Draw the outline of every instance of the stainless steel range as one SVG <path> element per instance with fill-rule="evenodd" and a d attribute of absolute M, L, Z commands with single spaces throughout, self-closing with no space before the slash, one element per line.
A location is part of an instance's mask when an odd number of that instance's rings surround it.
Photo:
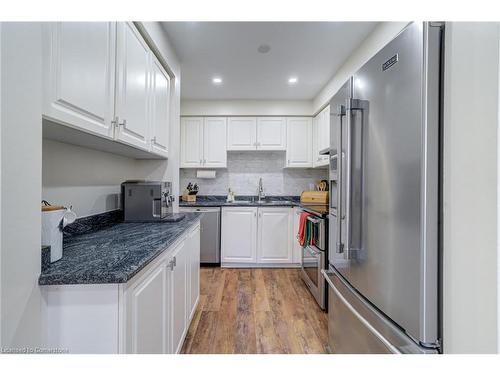
<path fill-rule="evenodd" d="M 311 224 L 313 229 L 311 234 L 314 245 L 307 245 L 302 248 L 301 275 L 302 279 L 308 287 L 320 307 L 325 310 L 327 307 L 327 293 L 325 280 L 321 272 L 328 267 L 328 205 L 317 205 L 313 206 L 301 205 L 302 210 L 310 214 L 306 220 Z"/>

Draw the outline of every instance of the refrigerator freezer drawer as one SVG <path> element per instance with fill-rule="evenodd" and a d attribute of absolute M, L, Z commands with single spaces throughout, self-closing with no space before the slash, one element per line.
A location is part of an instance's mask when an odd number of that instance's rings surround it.
<path fill-rule="evenodd" d="M 329 300 L 328 321 L 329 343 L 332 353 L 341 354 L 400 354 L 404 353 L 423 354 L 438 353 L 433 349 L 424 348 L 417 344 L 398 327 L 376 310 L 353 289 L 343 281 L 335 270 L 323 271 L 329 287 L 328 296 Z"/>

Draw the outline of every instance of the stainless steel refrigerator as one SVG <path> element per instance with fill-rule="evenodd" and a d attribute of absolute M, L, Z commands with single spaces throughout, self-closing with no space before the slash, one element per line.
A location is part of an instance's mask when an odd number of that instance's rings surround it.
<path fill-rule="evenodd" d="M 329 285 L 329 334 L 331 351 L 335 353 L 437 353 L 440 346 L 439 240 L 440 128 L 441 54 L 444 27 L 437 23 L 412 23 L 354 74 L 331 100 L 330 195 L 330 237 L 329 269 L 323 272 Z"/>

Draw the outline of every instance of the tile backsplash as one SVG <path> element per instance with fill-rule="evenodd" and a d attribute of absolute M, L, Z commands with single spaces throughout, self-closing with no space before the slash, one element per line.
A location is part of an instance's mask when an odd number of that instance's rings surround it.
<path fill-rule="evenodd" d="M 227 169 L 216 169 L 216 179 L 196 179 L 196 169 L 180 169 L 180 193 L 184 190 L 189 182 L 198 183 L 200 195 L 226 195 L 229 187 L 233 190 L 236 195 L 257 195 L 259 178 L 263 179 L 264 191 L 266 195 L 299 195 L 304 190 L 308 190 L 310 184 L 322 179 L 328 179 L 328 168 L 305 169 L 284 168 L 285 162 L 285 152 L 281 151 L 250 151 L 246 152 L 228 152 L 227 161 Z"/>

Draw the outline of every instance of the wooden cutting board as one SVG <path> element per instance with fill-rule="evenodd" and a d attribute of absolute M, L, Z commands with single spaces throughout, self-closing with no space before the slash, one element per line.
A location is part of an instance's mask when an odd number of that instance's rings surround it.
<path fill-rule="evenodd" d="M 328 204 L 328 191 L 305 191 L 301 193 L 300 201 L 301 203 L 305 203 L 324 204 Z"/>

